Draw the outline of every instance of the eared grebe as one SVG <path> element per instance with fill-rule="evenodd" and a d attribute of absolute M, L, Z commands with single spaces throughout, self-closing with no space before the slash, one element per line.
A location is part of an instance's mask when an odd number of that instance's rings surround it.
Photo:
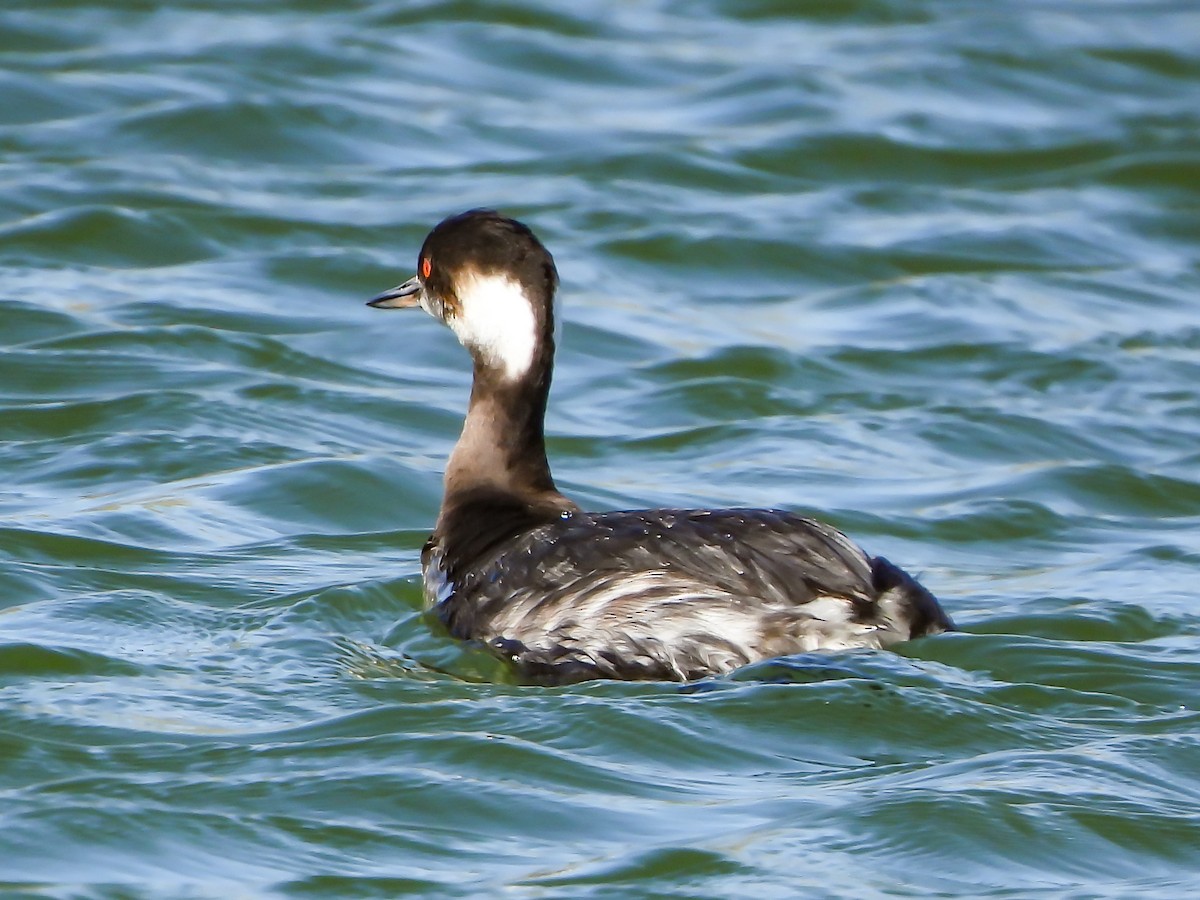
<path fill-rule="evenodd" d="M 473 382 L 465 424 L 446 467 L 444 495 L 436 526 L 422 553 L 425 595 L 455 637 L 479 642 L 515 665 L 522 677 L 551 684 L 597 678 L 688 680 L 726 672 L 757 660 L 815 650 L 882 647 L 955 627 L 932 595 L 884 558 L 868 556 L 834 527 L 776 509 L 648 510 L 587 513 L 556 489 L 546 458 L 543 427 L 554 355 L 553 305 L 558 279 L 552 256 L 525 225 L 489 210 L 473 210 L 443 220 L 423 241 L 415 277 L 369 301 L 377 308 L 419 307 L 449 326 L 474 359 Z"/>

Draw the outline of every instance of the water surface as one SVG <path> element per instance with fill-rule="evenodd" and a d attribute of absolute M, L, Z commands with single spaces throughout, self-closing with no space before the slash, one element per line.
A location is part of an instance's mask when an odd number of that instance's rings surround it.
<path fill-rule="evenodd" d="M 1200 14 L 1190 2 L 598 2 L 108 3 L 6 3 L 0 27 L 0 893 L 15 897 L 439 896 L 612 897 L 1180 897 L 1200 885 L 1200 612 L 1200 271 Z M 421 612 L 418 551 L 437 512 L 442 465 L 460 425 L 469 379 L 466 354 L 428 317 L 367 310 L 362 301 L 410 274 L 422 236 L 444 214 L 493 205 L 532 224 L 556 255 L 563 282 L 563 338 L 547 430 L 558 484 L 586 506 L 772 504 L 823 517 L 921 576 L 965 630 L 900 650 L 787 658 L 697 685 L 595 683 L 554 690 L 520 685 L 487 656 L 455 644 Z"/>

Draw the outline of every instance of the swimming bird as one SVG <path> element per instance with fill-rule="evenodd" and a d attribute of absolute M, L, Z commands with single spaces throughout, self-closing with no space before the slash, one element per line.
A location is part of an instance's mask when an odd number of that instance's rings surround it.
<path fill-rule="evenodd" d="M 526 225 L 491 210 L 475 209 L 445 219 L 423 240 L 414 277 L 368 301 L 376 308 L 421 308 L 451 329 L 473 359 L 473 380 L 464 427 L 446 465 L 441 510 L 421 556 L 425 597 L 455 638 L 478 642 L 513 665 L 522 679 L 542 683 L 567 683 L 596 678 L 690 680 L 722 674 L 756 661 L 810 651 L 882 647 L 955 628 L 934 597 L 913 578 L 884 558 L 869 556 L 838 530 L 811 518 L 778 509 L 653 509 L 587 512 L 557 490 L 546 458 L 544 423 L 554 359 L 554 308 L 559 276 L 550 253 Z"/>

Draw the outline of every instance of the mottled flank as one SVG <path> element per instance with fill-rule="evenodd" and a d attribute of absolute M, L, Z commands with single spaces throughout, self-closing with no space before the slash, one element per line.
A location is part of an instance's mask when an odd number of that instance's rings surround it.
<path fill-rule="evenodd" d="M 773 510 L 733 509 L 725 510 L 653 510 L 574 514 L 507 539 L 500 550 L 452 568 L 438 542 L 426 548 L 426 597 L 456 637 L 478 640 L 514 663 L 525 677 L 547 682 L 567 682 L 599 677 L 689 679 L 728 672 L 752 662 L 806 651 L 881 647 L 954 627 L 930 594 L 886 560 L 870 558 L 834 529 L 808 518 Z"/>

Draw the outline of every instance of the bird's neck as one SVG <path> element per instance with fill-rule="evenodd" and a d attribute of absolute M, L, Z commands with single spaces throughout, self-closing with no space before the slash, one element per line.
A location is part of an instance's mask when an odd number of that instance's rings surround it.
<path fill-rule="evenodd" d="M 475 505 L 520 507 L 551 519 L 562 510 L 576 507 L 555 488 L 545 450 L 544 421 L 551 379 L 554 337 L 545 335 L 528 370 L 517 378 L 508 378 L 503 371 L 476 356 L 470 402 L 463 429 L 448 462 L 445 475 L 445 491 L 439 522 L 439 530 L 449 518 Z"/>

